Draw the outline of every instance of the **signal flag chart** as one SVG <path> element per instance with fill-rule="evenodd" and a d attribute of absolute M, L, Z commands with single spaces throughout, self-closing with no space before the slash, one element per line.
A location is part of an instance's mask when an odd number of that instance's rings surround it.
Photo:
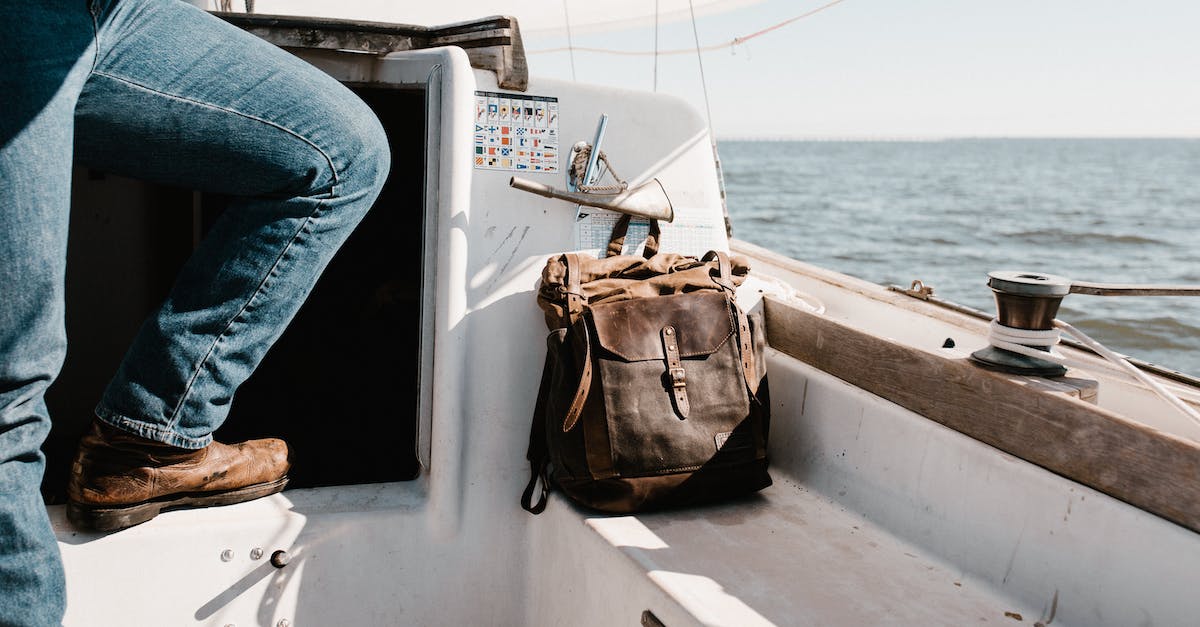
<path fill-rule="evenodd" d="M 558 98 L 495 92 L 475 91 L 474 168 L 481 169 L 533 172 L 559 172 L 558 116 L 559 108 Z"/>

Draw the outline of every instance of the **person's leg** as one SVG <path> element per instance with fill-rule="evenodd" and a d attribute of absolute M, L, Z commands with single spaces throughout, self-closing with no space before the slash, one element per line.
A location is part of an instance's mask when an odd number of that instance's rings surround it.
<path fill-rule="evenodd" d="M 182 2 L 120 0 L 105 9 L 99 31 L 97 61 L 76 108 L 76 158 L 91 168 L 231 195 L 235 198 L 184 267 L 165 303 L 144 323 L 95 411 L 101 422 L 82 440 L 68 488 L 68 516 L 78 524 L 99 529 L 118 529 L 147 520 L 165 508 L 233 503 L 278 491 L 286 481 L 287 447 L 277 440 L 259 440 L 234 447 L 212 442 L 212 433 L 225 419 L 237 387 L 246 380 L 296 313 L 327 263 L 372 205 L 387 177 L 390 155 L 383 129 L 369 108 L 337 81 L 289 54 Z M 126 460 L 114 470 L 112 458 Z"/>
<path fill-rule="evenodd" d="M 388 172 L 390 154 L 381 125 L 367 106 L 334 79 L 285 52 L 182 2 L 127 0 L 116 3 L 99 32 L 100 55 L 77 108 L 77 159 L 100 169 L 237 196 L 187 264 L 162 308 L 144 324 L 97 409 L 102 422 L 137 435 L 182 448 L 203 448 L 227 414 L 235 390 L 248 377 L 295 314 L 328 261 L 372 205 Z"/>
<path fill-rule="evenodd" d="M 0 624 L 58 625 L 64 612 L 64 579 L 58 549 L 39 490 L 45 462 L 39 449 L 50 427 L 43 394 L 61 369 L 66 347 L 63 292 L 71 170 L 72 123 L 75 102 L 94 57 L 93 21 L 85 2 L 43 2 L 6 4 L 0 23 L 0 219 Z"/>

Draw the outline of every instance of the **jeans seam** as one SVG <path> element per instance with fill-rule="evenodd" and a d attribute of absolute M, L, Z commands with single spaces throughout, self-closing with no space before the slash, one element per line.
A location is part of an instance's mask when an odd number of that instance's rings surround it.
<path fill-rule="evenodd" d="M 286 133 L 298 139 L 313 148 L 326 160 L 331 171 L 332 181 L 330 196 L 335 197 L 340 182 L 337 168 L 332 157 L 315 142 L 301 134 L 275 122 L 230 108 L 162 91 L 135 81 L 100 70 L 93 69 L 93 74 L 124 83 L 151 93 L 197 106 L 231 114 L 261 123 Z"/>
<path fill-rule="evenodd" d="M 178 424 L 180 411 L 188 399 L 197 379 L 222 341 L 230 331 L 234 324 L 240 320 L 251 305 L 266 289 L 271 279 L 276 276 L 279 265 L 287 256 L 292 247 L 303 233 L 309 232 L 312 223 L 325 206 L 324 201 L 318 201 L 316 208 L 292 236 L 261 281 L 254 292 L 239 309 L 216 337 L 204 355 L 197 363 L 178 401 L 168 416 L 168 428 L 173 429 Z"/>
<path fill-rule="evenodd" d="M 96 0 L 92 0 L 89 4 L 89 12 L 93 28 L 93 58 L 89 74 L 95 73 L 96 69 L 99 64 L 100 49 L 99 36 L 99 10 L 97 6 Z"/>

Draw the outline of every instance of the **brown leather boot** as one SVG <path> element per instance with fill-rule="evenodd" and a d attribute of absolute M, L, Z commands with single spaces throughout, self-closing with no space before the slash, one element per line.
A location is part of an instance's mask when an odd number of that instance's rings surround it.
<path fill-rule="evenodd" d="M 286 443 L 277 439 L 262 439 L 231 445 L 214 442 L 205 448 L 195 450 L 179 448 L 136 436 L 96 421 L 81 441 L 74 461 L 68 486 L 67 518 L 78 527 L 100 531 L 120 530 L 149 520 L 164 510 L 231 504 L 250 500 L 278 492 L 285 487 L 290 466 L 290 453 Z"/>

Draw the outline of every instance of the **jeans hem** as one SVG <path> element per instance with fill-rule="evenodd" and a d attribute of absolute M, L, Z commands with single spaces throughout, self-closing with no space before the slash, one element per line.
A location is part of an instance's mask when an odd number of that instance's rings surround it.
<path fill-rule="evenodd" d="M 173 430 L 144 422 L 110 410 L 101 405 L 96 407 L 95 412 L 97 419 L 107 425 L 133 434 L 148 439 L 175 447 L 193 450 L 201 449 L 212 443 L 213 439 L 211 434 L 200 438 L 193 438 L 182 435 Z"/>

